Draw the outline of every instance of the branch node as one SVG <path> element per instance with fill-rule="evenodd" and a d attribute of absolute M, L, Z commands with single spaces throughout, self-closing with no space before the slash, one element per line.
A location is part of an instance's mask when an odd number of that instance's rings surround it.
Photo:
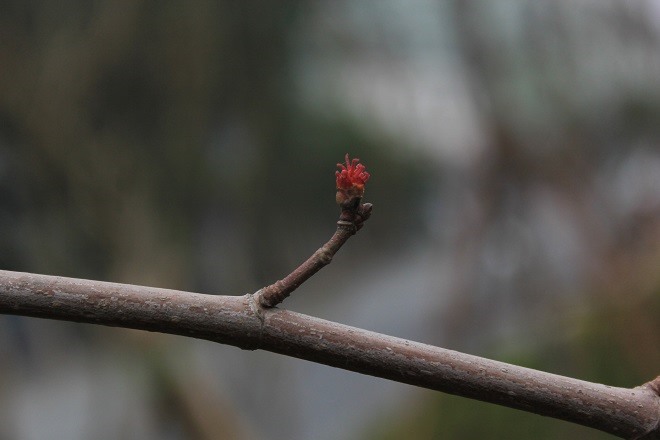
<path fill-rule="evenodd" d="M 261 293 L 263 289 L 261 289 L 253 294 L 247 294 L 248 303 L 251 310 L 260 321 L 262 325 L 262 329 L 265 323 L 265 319 L 264 312 L 259 300 L 257 299 L 262 297 Z"/>
<path fill-rule="evenodd" d="M 260 292 L 258 291 L 254 294 L 246 294 L 248 305 L 253 314 L 256 316 L 260 323 L 259 328 L 259 332 L 257 342 L 253 347 L 252 345 L 247 349 L 253 350 L 257 350 L 263 347 L 264 334 L 265 322 L 265 315 L 263 307 L 259 303 L 257 297 Z"/>
<path fill-rule="evenodd" d="M 650 381 L 645 384 L 644 385 L 652 390 L 660 397 L 660 376 L 657 376 L 656 378 Z"/>
<path fill-rule="evenodd" d="M 347 230 L 352 236 L 356 233 L 358 228 L 357 227 L 354 222 L 350 221 L 342 220 L 338 220 L 337 223 L 338 228 L 341 228 Z"/>
<path fill-rule="evenodd" d="M 315 255 L 319 260 L 321 264 L 326 265 L 330 264 L 333 258 L 333 254 L 330 249 L 328 249 L 327 245 L 324 245 L 315 252 Z"/>
<path fill-rule="evenodd" d="M 271 308 L 283 301 L 288 296 L 289 292 L 286 291 L 286 286 L 283 280 L 279 280 L 274 283 L 261 289 L 254 294 L 256 297 L 256 301 L 260 307 L 267 308 Z"/>

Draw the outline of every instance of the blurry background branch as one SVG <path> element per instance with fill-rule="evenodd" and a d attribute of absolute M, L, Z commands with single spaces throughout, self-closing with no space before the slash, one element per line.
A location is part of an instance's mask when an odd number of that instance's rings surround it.
<path fill-rule="evenodd" d="M 211 296 L 171 290 L 31 274 L 0 271 L 0 313 L 4 313 L 155 331 L 205 339 L 251 350 L 262 349 L 358 372 L 516 408 L 585 425 L 628 439 L 660 439 L 660 375 L 654 382 L 632 389 L 617 388 L 559 376 L 383 335 L 283 310 L 262 307 L 253 295 L 237 296 Z"/>

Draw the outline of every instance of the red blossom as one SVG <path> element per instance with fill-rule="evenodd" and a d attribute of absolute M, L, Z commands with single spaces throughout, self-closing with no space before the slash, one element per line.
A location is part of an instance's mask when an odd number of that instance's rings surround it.
<path fill-rule="evenodd" d="M 337 164 L 339 171 L 336 171 L 336 186 L 338 190 L 354 195 L 362 196 L 364 192 L 364 187 L 370 176 L 364 165 L 360 164 L 358 158 L 355 158 L 349 161 L 349 156 L 347 153 L 345 157 L 346 164 Z"/>

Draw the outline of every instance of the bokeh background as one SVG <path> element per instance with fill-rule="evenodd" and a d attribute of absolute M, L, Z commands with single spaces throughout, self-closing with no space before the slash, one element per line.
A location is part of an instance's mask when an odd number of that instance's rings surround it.
<path fill-rule="evenodd" d="M 372 218 L 327 267 L 286 301 L 286 308 L 342 323 L 582 379 L 631 388 L 660 374 L 660 1 L 569 0 L 546 2 L 435 0 L 283 1 L 63 0 L 1 0 L 0 5 L 0 268 L 228 295 L 251 293 L 288 273 L 331 236 L 338 213 L 334 200 L 334 170 L 346 152 L 361 158 L 372 175 L 365 198 L 375 206 Z M 176 336 L 0 315 L 0 439 L 343 439 L 612 438 L 587 428 L 263 352 L 251 352 Z"/>

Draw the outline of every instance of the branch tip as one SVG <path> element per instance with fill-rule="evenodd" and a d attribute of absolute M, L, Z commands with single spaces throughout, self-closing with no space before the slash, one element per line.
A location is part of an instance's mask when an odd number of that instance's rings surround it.
<path fill-rule="evenodd" d="M 364 222 L 370 217 L 372 209 L 372 203 L 362 203 L 365 185 L 370 176 L 364 165 L 359 163 L 359 159 L 355 158 L 351 160 L 346 153 L 345 164 L 337 164 L 339 169 L 336 173 L 336 201 L 340 206 L 341 210 L 336 231 L 329 241 L 320 248 L 301 265 L 283 279 L 258 291 L 255 295 L 258 303 L 265 308 L 271 308 L 282 302 L 298 287 L 322 268 L 331 262 L 335 254 L 348 239 L 363 227 Z"/>

